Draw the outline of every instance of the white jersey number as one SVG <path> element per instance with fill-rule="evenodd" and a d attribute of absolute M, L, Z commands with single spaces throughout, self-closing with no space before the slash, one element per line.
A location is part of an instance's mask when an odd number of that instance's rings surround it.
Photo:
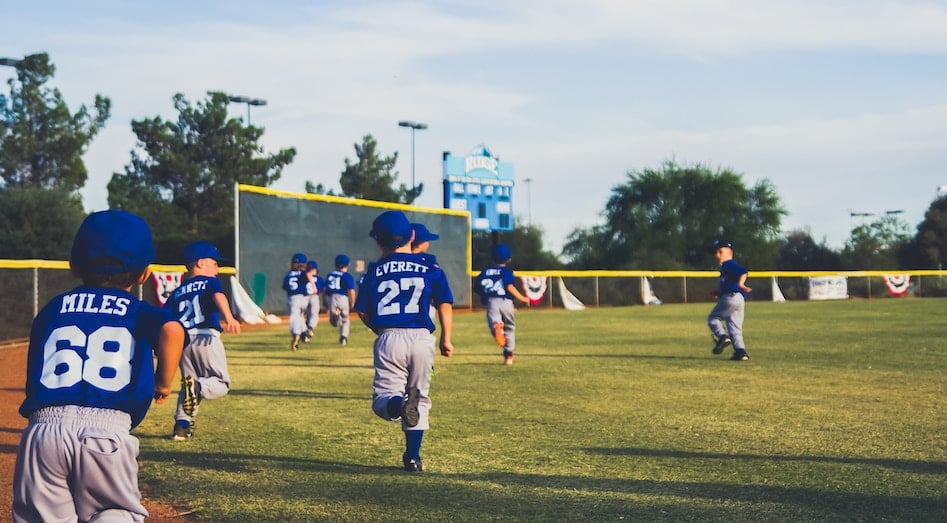
<path fill-rule="evenodd" d="M 130 332 L 125 327 L 100 327 L 87 336 L 77 326 L 63 326 L 52 331 L 44 346 L 44 361 L 41 382 L 46 388 L 52 389 L 70 387 L 84 380 L 98 388 L 113 392 L 121 389 L 130 383 L 132 372 L 131 362 L 135 351 L 135 342 Z M 87 360 L 83 361 L 82 356 L 70 347 L 86 347 Z M 70 348 L 57 349 L 58 342 L 66 342 Z"/>
<path fill-rule="evenodd" d="M 185 328 L 188 329 L 192 328 L 197 325 L 203 323 L 205 318 L 201 307 L 199 295 L 195 295 L 193 299 L 189 301 L 183 301 L 179 303 L 180 320 Z"/>
<path fill-rule="evenodd" d="M 484 290 L 484 294 L 491 294 L 498 296 L 506 296 L 506 290 L 503 286 L 503 280 L 495 280 L 484 278 L 480 282 Z"/>
<path fill-rule="evenodd" d="M 385 295 L 378 301 L 377 312 L 378 316 L 393 315 L 404 313 L 413 314 L 420 311 L 420 301 L 425 284 L 423 278 L 417 277 L 411 277 L 398 280 L 385 280 L 379 283 L 377 290 Z M 395 301 L 402 291 L 411 291 L 411 295 L 402 311 L 400 302 Z"/>

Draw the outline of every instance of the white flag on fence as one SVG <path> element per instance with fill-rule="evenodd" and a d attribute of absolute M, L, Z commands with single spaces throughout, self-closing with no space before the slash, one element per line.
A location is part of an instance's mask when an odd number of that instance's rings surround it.
<path fill-rule="evenodd" d="M 777 278 L 774 276 L 771 277 L 772 295 L 772 302 L 785 302 L 786 300 L 778 284 Z"/>
<path fill-rule="evenodd" d="M 585 305 L 566 288 L 561 276 L 558 280 L 558 287 L 564 308 L 568 310 L 581 310 L 585 309 Z"/>
<path fill-rule="evenodd" d="M 660 305 L 663 303 L 654 293 L 648 278 L 642 275 L 641 280 L 641 287 L 642 301 L 644 305 Z"/>

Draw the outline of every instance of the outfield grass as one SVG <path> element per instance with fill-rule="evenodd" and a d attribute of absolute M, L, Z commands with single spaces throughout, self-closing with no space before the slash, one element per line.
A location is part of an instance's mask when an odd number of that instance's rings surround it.
<path fill-rule="evenodd" d="M 226 398 L 203 403 L 194 438 L 186 442 L 169 441 L 174 405 L 155 406 L 136 432 L 142 443 L 142 480 L 148 496 L 195 510 L 196 521 L 227 521 L 947 521 L 947 299 L 878 299 L 837 302 L 749 303 L 745 328 L 750 361 L 733 362 L 709 352 L 712 344 L 704 322 L 711 304 L 618 308 L 570 312 L 562 310 L 518 311 L 518 353 L 514 365 L 506 368 L 479 312 L 455 317 L 455 357 L 437 359 L 432 389 L 432 429 L 426 433 L 423 450 L 426 472 L 414 475 L 401 471 L 402 435 L 399 424 L 379 420 L 370 410 L 373 335 L 358 324 L 344 349 L 327 323 L 318 328 L 316 340 L 292 354 L 285 324 L 225 336 L 234 388 Z"/>

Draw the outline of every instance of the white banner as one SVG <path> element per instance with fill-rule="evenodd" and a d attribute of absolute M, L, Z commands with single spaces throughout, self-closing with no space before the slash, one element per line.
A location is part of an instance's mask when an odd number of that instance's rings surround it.
<path fill-rule="evenodd" d="M 809 300 L 821 300 L 844 299 L 848 299 L 847 284 L 847 277 L 841 276 L 819 276 L 819 277 L 809 277 Z"/>
<path fill-rule="evenodd" d="M 152 275 L 155 287 L 156 298 L 159 306 L 163 306 L 166 301 L 180 284 L 183 276 L 183 272 L 172 272 L 152 271 Z"/>

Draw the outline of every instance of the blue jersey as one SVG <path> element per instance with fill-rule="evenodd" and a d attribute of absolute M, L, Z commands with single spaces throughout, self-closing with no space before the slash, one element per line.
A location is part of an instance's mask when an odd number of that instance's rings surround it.
<path fill-rule="evenodd" d="M 216 277 L 202 276 L 196 276 L 182 282 L 167 300 L 163 307 L 173 312 L 186 329 L 213 329 L 223 332 L 220 322 L 221 314 L 213 295 L 223 292 L 220 282 Z"/>
<path fill-rule="evenodd" d="M 445 303 L 453 303 L 453 297 L 446 274 L 438 265 L 422 254 L 400 253 L 392 253 L 369 265 L 356 299 L 354 309 L 364 315 L 367 324 L 375 331 L 387 328 L 424 328 L 433 333 L 435 326 L 430 315 L 429 308 L 430 304 L 439 305 Z"/>
<path fill-rule="evenodd" d="M 325 279 L 319 276 L 314 276 L 314 283 L 307 283 L 307 294 L 311 295 L 318 294 L 325 288 L 326 284 Z"/>
<path fill-rule="evenodd" d="M 486 268 L 478 275 L 476 292 L 480 295 L 482 303 L 486 303 L 489 298 L 502 298 L 512 300 L 513 298 L 507 291 L 508 286 L 514 283 L 515 277 L 513 270 L 505 266 L 497 266 L 499 265 Z"/>
<path fill-rule="evenodd" d="M 721 295 L 736 292 L 741 292 L 739 285 L 739 281 L 741 276 L 748 273 L 747 269 L 739 265 L 732 259 L 725 262 L 720 266 L 719 289 Z"/>
<path fill-rule="evenodd" d="M 326 280 L 326 288 L 328 294 L 340 294 L 347 295 L 349 290 L 355 290 L 355 282 L 354 278 L 350 273 L 337 270 L 328 273 Z"/>
<path fill-rule="evenodd" d="M 28 355 L 25 398 L 19 409 L 21 415 L 28 417 L 37 410 L 52 406 L 74 405 L 123 411 L 131 416 L 133 428 L 140 423 L 151 405 L 155 385 L 153 355 L 163 324 L 176 320 L 170 311 L 147 304 L 121 289 L 80 286 L 51 300 L 33 321 Z"/>
<path fill-rule="evenodd" d="M 308 295 L 308 279 L 306 276 L 304 271 L 292 270 L 285 275 L 283 283 L 283 288 L 286 292 L 288 296 L 297 295 Z"/>

